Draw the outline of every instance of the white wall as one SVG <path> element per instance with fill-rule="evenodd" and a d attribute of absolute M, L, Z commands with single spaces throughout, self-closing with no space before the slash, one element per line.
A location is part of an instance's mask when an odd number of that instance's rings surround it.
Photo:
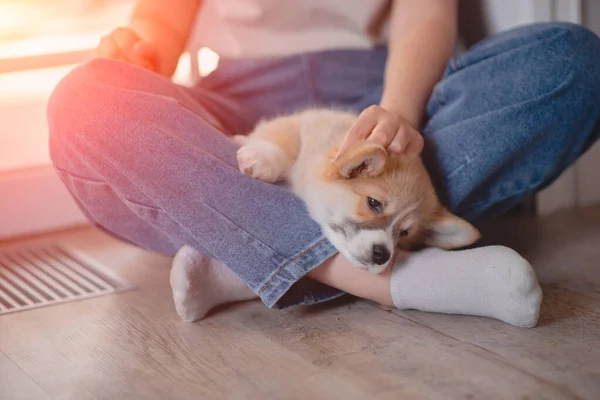
<path fill-rule="evenodd" d="M 72 67 L 60 67 L 26 72 L 0 74 L 0 152 L 0 239 L 23 235 L 27 235 L 84 224 L 85 219 L 51 166 L 48 151 L 48 132 L 46 118 L 46 102 L 54 86 Z"/>
<path fill-rule="evenodd" d="M 536 21 L 551 20 L 550 9 L 551 0 L 546 1 L 532 0 L 483 0 L 482 2 L 488 29 L 492 33 L 498 32 L 519 25 L 530 23 Z"/>

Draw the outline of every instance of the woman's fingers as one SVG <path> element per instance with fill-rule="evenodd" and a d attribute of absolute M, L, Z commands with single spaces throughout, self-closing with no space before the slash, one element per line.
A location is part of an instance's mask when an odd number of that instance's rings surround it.
<path fill-rule="evenodd" d="M 99 45 L 96 51 L 96 56 L 106 58 L 128 62 L 151 70 L 155 70 L 156 58 L 156 52 L 151 44 L 141 40 L 131 29 L 121 27 L 115 29 L 105 36 L 101 38 Z"/>
<path fill-rule="evenodd" d="M 358 141 L 366 139 L 377 125 L 377 120 L 373 114 L 367 112 L 368 108 L 360 114 L 356 121 L 346 134 L 341 144 L 335 157 L 336 158 L 349 148 L 352 145 Z"/>
<path fill-rule="evenodd" d="M 412 156 L 418 156 L 422 153 L 424 146 L 424 140 L 423 136 L 419 133 L 417 132 L 414 138 L 411 139 L 403 153 Z"/>
<path fill-rule="evenodd" d="M 336 155 L 338 157 L 351 146 L 355 143 L 361 140 L 365 140 L 372 141 L 386 148 L 391 152 L 413 154 L 420 154 L 423 147 L 423 139 L 420 133 L 398 116 L 378 106 L 371 106 L 362 112 L 354 124 L 347 133 Z"/>
<path fill-rule="evenodd" d="M 367 140 L 372 141 L 384 147 L 388 148 L 392 143 L 394 141 L 398 131 L 402 129 L 402 125 L 400 119 L 392 114 L 386 115 L 384 114 L 379 117 L 378 122 L 375 127 L 370 134 L 366 134 Z"/>
<path fill-rule="evenodd" d="M 424 145 L 424 140 L 421 134 L 409 125 L 404 123 L 398 130 L 392 142 L 388 147 L 388 150 L 396 153 L 400 153 L 412 156 L 418 155 L 422 152 Z"/>
<path fill-rule="evenodd" d="M 148 64 L 149 64 L 151 69 L 158 70 L 158 51 L 154 45 L 149 42 L 145 41 L 139 41 L 134 45 L 133 50 L 134 54 L 139 58 L 143 60 L 147 60 Z"/>
<path fill-rule="evenodd" d="M 98 48 L 96 50 L 96 56 L 99 57 L 109 58 L 113 59 L 126 60 L 126 56 L 118 46 L 110 35 L 102 37 L 99 44 Z"/>

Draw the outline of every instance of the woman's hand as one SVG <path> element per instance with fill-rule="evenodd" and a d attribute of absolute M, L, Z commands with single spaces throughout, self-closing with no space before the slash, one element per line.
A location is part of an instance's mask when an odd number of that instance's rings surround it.
<path fill-rule="evenodd" d="M 388 149 L 391 152 L 415 156 L 420 154 L 423 148 L 424 142 L 422 135 L 400 116 L 388 111 L 380 106 L 372 105 L 362 112 L 357 120 L 347 133 L 344 140 L 337 153 L 336 158 L 346 150 L 350 146 L 360 140 L 368 140 L 373 141 Z"/>
<path fill-rule="evenodd" d="M 113 59 L 128 62 L 153 71 L 157 72 L 159 67 L 158 52 L 155 46 L 151 43 L 140 38 L 132 29 L 125 27 L 120 27 L 115 29 L 107 35 L 102 38 L 95 54 L 96 57 Z"/>

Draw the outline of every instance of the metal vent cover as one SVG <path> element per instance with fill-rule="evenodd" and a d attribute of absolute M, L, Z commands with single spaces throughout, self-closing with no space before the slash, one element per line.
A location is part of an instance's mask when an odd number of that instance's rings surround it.
<path fill-rule="evenodd" d="M 50 245 L 13 247 L 7 250 L 0 250 L 0 315 L 46 306 L 90 298 L 114 293 L 132 288 L 133 285 L 106 269 L 71 250 L 67 250 L 55 244 Z"/>

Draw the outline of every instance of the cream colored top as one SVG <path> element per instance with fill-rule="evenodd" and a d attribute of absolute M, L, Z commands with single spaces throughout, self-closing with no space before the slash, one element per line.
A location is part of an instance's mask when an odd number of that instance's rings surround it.
<path fill-rule="evenodd" d="M 333 49 L 366 49 L 384 43 L 387 35 L 387 21 L 392 0 L 204 0 L 191 39 L 191 48 L 209 47 L 223 57 L 230 58 L 254 58 L 280 56 Z"/>

